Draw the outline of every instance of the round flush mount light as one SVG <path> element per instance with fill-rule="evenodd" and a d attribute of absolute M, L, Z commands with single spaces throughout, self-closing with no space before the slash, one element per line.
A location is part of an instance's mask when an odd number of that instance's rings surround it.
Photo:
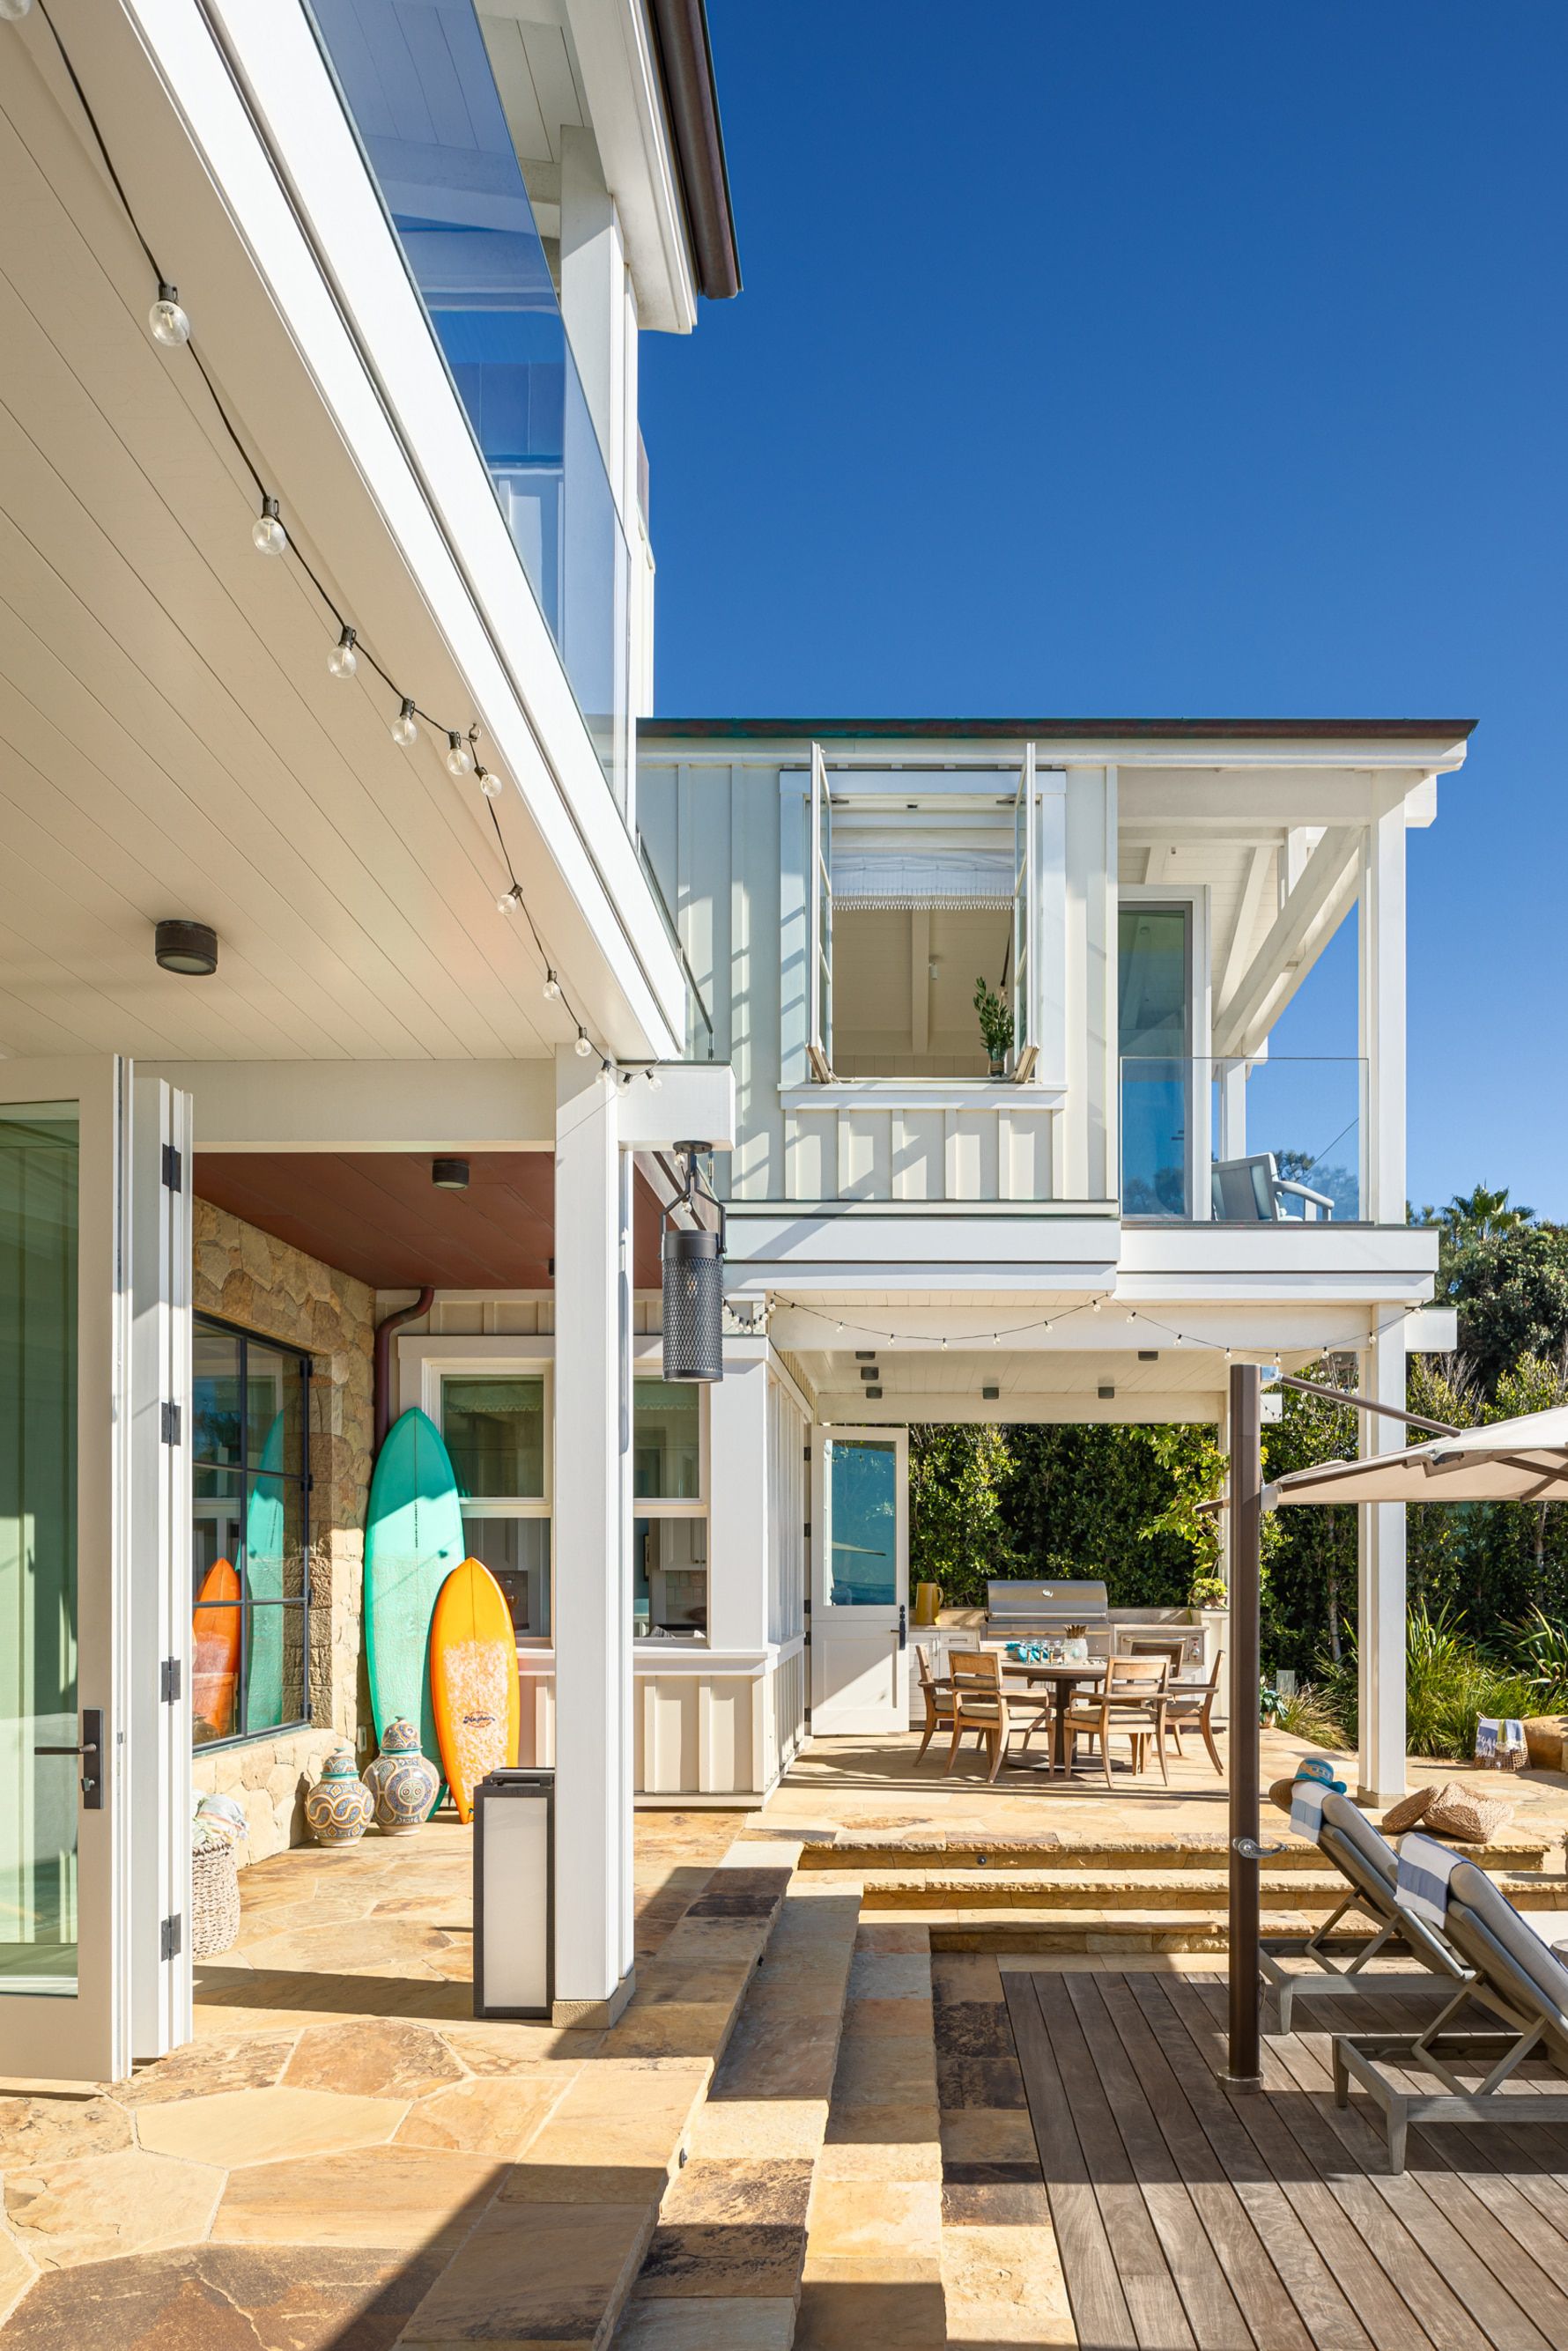
<path fill-rule="evenodd" d="M 161 969 L 183 976 L 210 976 L 216 970 L 218 959 L 218 938 L 214 928 L 200 922 L 181 918 L 159 920 L 155 928 L 155 959 Z"/>
<path fill-rule="evenodd" d="M 434 1187 L 461 1192 L 469 1186 L 470 1166 L 466 1159 L 453 1157 L 438 1157 L 432 1161 L 432 1180 Z"/>

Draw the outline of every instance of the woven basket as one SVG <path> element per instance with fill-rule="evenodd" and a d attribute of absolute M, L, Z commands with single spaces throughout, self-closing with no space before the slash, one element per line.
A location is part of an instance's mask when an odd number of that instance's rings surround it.
<path fill-rule="evenodd" d="M 1426 1785 L 1399 1800 L 1384 1813 L 1381 1825 L 1385 1834 L 1394 1834 L 1413 1829 L 1426 1819 L 1437 1793 L 1436 1785 Z"/>
<path fill-rule="evenodd" d="M 194 1849 L 192 1858 L 191 1940 L 194 1959 L 211 1958 L 229 1949 L 239 1937 L 240 1903 L 235 1856 L 232 1846 L 222 1842 Z"/>
<path fill-rule="evenodd" d="M 1460 1842 L 1484 1843 L 1498 1834 L 1511 1817 L 1511 1808 L 1500 1802 L 1480 1799 L 1464 1790 L 1458 1783 L 1450 1781 L 1442 1787 L 1427 1807 L 1423 1823 L 1424 1830 Z"/>

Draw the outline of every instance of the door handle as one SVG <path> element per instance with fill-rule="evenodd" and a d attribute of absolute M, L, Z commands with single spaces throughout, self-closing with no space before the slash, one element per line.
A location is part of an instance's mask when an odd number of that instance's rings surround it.
<path fill-rule="evenodd" d="M 36 1745 L 33 1750 L 34 1755 L 82 1757 L 85 1768 L 79 1779 L 84 1809 L 103 1809 L 103 1712 L 97 1708 L 83 1708 L 81 1716 L 81 1740 L 79 1745 Z"/>
<path fill-rule="evenodd" d="M 905 1651 L 907 1646 L 907 1604 L 901 1604 L 899 1607 L 897 1635 L 898 1647 L 901 1652 Z"/>

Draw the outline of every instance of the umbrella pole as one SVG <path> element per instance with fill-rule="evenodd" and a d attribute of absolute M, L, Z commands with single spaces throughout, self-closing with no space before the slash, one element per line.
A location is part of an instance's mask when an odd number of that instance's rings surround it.
<path fill-rule="evenodd" d="M 1229 1616 L 1230 1621 L 1228 1878 L 1229 2024 L 1228 2075 L 1233 2081 L 1256 2083 L 1260 2077 L 1259 1934 L 1260 1928 L 1259 1846 L 1260 1771 L 1260 1596 L 1261 1520 L 1260 1371 L 1256 1364 L 1234 1364 L 1229 1380 Z"/>

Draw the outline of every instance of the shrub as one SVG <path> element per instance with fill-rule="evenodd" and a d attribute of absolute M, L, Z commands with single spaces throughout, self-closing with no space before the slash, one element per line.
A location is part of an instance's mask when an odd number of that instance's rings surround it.
<path fill-rule="evenodd" d="M 1333 1750 L 1341 1750 L 1347 1744 L 1344 1729 L 1328 1695 L 1312 1683 L 1300 1684 L 1293 1693 L 1281 1696 L 1274 1716 L 1274 1728 L 1311 1744 Z"/>
<path fill-rule="evenodd" d="M 1417 1602 L 1408 1614 L 1406 1649 L 1406 1745 L 1411 1754 L 1462 1761 L 1472 1758 L 1479 1717 L 1524 1716 L 1535 1705 L 1539 1685 L 1535 1677 L 1492 1658 L 1465 1633 L 1462 1621 L 1445 1605 L 1434 1613 Z M 1353 1642 L 1342 1665 L 1324 1673 L 1324 1696 L 1350 1741 L 1358 1736 L 1356 1659 Z"/>

